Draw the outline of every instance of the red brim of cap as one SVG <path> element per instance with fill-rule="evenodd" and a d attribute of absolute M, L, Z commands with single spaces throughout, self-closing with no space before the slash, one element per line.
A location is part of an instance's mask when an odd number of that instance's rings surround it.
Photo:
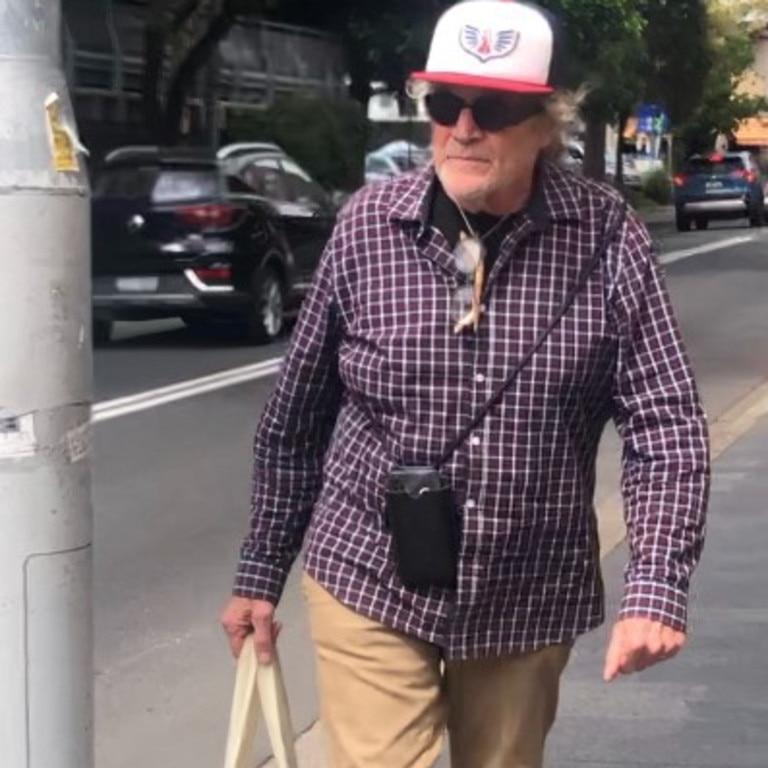
<path fill-rule="evenodd" d="M 543 94 L 553 93 L 555 89 L 550 86 L 497 78 L 469 75 L 461 73 L 441 72 L 431 72 L 423 71 L 414 73 L 410 76 L 415 80 L 445 84 L 506 91 L 518 93 Z"/>

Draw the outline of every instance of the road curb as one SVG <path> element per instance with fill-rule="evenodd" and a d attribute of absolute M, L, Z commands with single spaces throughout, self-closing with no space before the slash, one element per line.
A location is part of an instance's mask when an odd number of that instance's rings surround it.
<path fill-rule="evenodd" d="M 640 219 L 649 227 L 653 227 L 665 225 L 672 225 L 674 222 L 674 207 L 670 206 L 658 206 L 660 207 L 647 210 L 641 209 L 636 211 Z"/>

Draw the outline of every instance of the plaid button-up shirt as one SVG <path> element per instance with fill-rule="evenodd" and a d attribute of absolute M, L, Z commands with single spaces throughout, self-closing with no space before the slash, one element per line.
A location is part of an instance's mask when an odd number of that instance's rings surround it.
<path fill-rule="evenodd" d="M 548 165 L 540 176 L 538 214 L 532 210 L 513 219 L 489 275 L 479 330 L 454 334 L 453 292 L 464 279 L 452 259 L 452 244 L 432 224 L 428 213 L 433 170 L 363 189 L 346 208 L 325 251 L 296 328 L 275 391 L 265 409 L 256 437 L 251 527 L 242 548 L 234 594 L 278 601 L 291 567 L 305 542 L 307 572 L 347 606 L 392 628 L 442 646 L 450 659 L 520 652 L 570 640 L 601 623 L 604 613 L 594 497 L 596 452 L 603 429 L 612 418 L 624 443 L 623 494 L 631 549 L 621 615 L 651 618 L 684 629 L 689 581 L 702 549 L 709 477 L 707 424 L 645 225 L 632 214 L 625 218 L 608 252 L 565 317 L 490 414 L 444 468 L 462 512 L 463 529 L 457 590 L 407 591 L 398 579 L 384 516 L 384 481 L 395 462 L 422 466 L 435 460 L 489 397 L 559 307 L 567 291 L 594 252 L 609 217 L 620 215 L 623 205 L 614 190 Z"/>

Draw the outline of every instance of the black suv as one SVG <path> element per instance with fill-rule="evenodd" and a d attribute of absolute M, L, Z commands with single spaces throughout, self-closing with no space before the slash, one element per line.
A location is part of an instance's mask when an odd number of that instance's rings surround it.
<path fill-rule="evenodd" d="M 267 343 L 280 336 L 287 318 L 296 313 L 335 221 L 335 208 L 322 189 L 301 172 L 316 194 L 310 205 L 296 194 L 289 211 L 284 200 L 269 197 L 268 189 L 256 190 L 234 171 L 231 163 L 206 150 L 185 148 L 125 147 L 109 154 L 94 185 L 92 220 L 92 252 L 94 339 L 103 342 L 109 338 L 113 320 L 140 320 L 179 316 L 192 327 L 223 320 L 233 322 L 253 343 Z M 276 147 L 277 156 L 293 162 Z M 246 166 L 240 154 L 238 164 Z"/>

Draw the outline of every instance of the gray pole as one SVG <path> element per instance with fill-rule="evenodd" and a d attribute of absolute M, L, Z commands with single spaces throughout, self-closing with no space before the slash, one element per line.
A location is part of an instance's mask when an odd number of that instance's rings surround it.
<path fill-rule="evenodd" d="M 60 60 L 60 0 L 0 0 L 0 341 L 0 765 L 4 768 L 93 768 L 91 555 L 92 517 L 90 494 L 90 422 L 91 374 L 88 184 L 79 157 L 71 152 L 74 137 L 72 113 Z"/>

